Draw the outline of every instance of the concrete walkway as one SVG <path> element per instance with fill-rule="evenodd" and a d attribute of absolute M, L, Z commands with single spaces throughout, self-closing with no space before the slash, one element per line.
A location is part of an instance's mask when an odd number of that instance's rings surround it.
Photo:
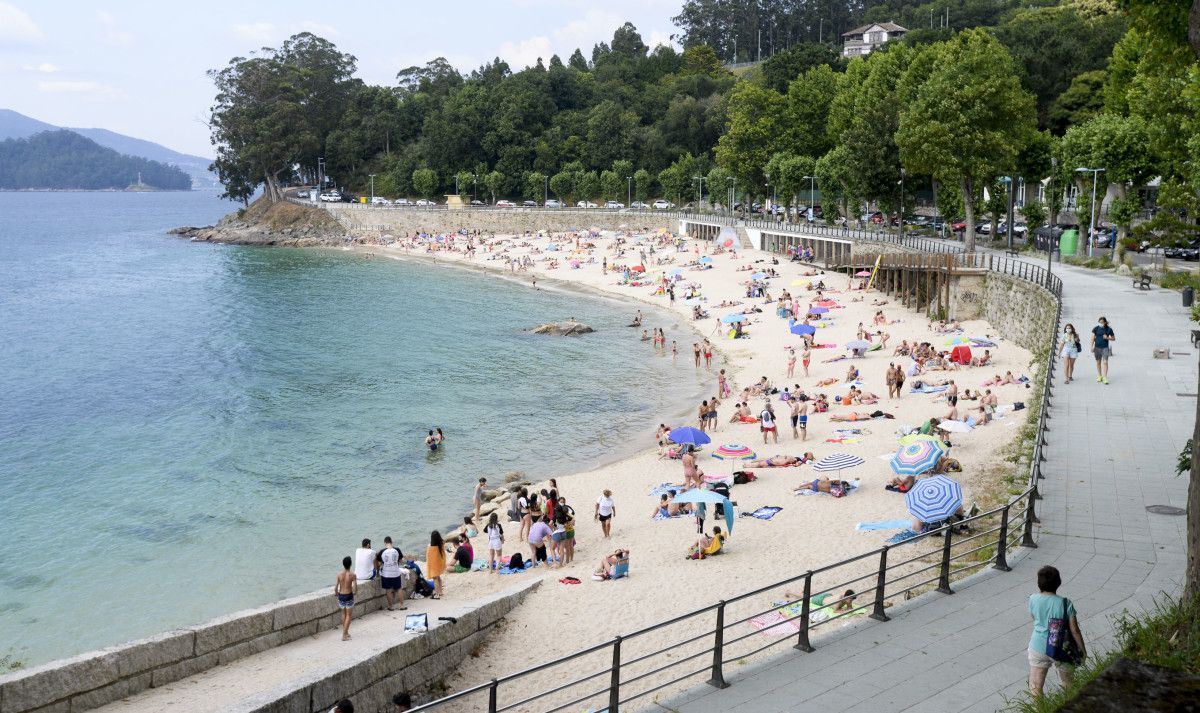
<path fill-rule="evenodd" d="M 1100 652 L 1113 644 L 1113 616 L 1147 609 L 1161 592 L 1180 593 L 1185 564 L 1186 517 L 1148 513 L 1148 505 L 1186 506 L 1187 476 L 1175 477 L 1176 457 L 1192 433 L 1196 410 L 1197 356 L 1189 341 L 1190 322 L 1177 292 L 1153 288 L 1148 292 L 1132 289 L 1130 279 L 1054 264 L 1064 283 L 1063 321 L 1073 323 L 1083 337 L 1085 352 L 1076 364 L 1076 382 L 1062 384 L 1063 369 L 1056 369 L 1042 484 L 1038 549 L 1019 550 L 1010 557 L 1011 572 L 987 571 L 955 585 L 955 595 L 931 594 L 888 610 L 890 623 L 868 622 L 813 642 L 818 650 L 809 654 L 789 652 L 752 666 L 725 668 L 729 689 L 700 686 L 657 706 L 682 713 L 785 712 L 996 711 L 1025 689 L 1028 670 L 1025 653 L 1030 632 L 1027 597 L 1036 590 L 1035 572 L 1048 563 L 1060 569 L 1066 582 L 1060 592 L 1076 603 L 1089 652 Z M 1086 352 L 1090 329 L 1103 314 L 1116 333 L 1109 385 L 1096 384 L 1094 362 Z M 1171 360 L 1152 359 L 1153 348 L 1170 348 Z"/>

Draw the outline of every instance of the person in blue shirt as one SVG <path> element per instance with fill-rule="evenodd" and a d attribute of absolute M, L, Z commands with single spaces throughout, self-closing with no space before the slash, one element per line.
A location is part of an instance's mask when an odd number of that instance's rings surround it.
<path fill-rule="evenodd" d="M 1110 343 L 1115 341 L 1115 335 L 1106 318 L 1102 316 L 1098 320 L 1098 325 L 1092 329 L 1092 350 L 1096 359 L 1097 375 L 1097 383 L 1108 384 L 1108 366 L 1111 353 Z"/>
<path fill-rule="evenodd" d="M 1042 696 L 1045 680 L 1052 664 L 1057 668 L 1062 685 L 1066 688 L 1072 684 L 1073 666 L 1068 663 L 1053 660 L 1046 652 L 1049 632 L 1049 620 L 1053 618 L 1063 618 L 1065 605 L 1065 617 L 1069 622 L 1069 633 L 1074 639 L 1082 655 L 1087 655 L 1074 606 L 1056 593 L 1062 582 L 1060 573 L 1054 566 L 1043 566 L 1037 574 L 1039 592 L 1030 596 L 1029 610 L 1034 623 L 1027 654 L 1030 667 L 1029 686 L 1031 694 L 1035 700 Z"/>

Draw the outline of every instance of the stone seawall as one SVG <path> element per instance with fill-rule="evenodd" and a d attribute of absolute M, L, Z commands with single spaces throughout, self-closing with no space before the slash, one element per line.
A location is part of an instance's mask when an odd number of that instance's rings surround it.
<path fill-rule="evenodd" d="M 1056 310 L 1055 301 L 1051 294 L 1034 283 L 1004 274 L 989 272 L 984 276 L 983 284 L 981 317 L 987 321 L 996 331 L 1007 339 L 1036 354 L 1048 345 L 1052 334 L 1056 328 L 1054 322 Z"/>
<path fill-rule="evenodd" d="M 391 234 L 398 237 L 411 232 L 448 233 L 462 229 L 499 234 L 515 234 L 537 230 L 562 231 L 595 227 L 603 230 L 665 228 L 672 231 L 679 231 L 680 217 L 662 214 L 593 210 L 469 209 L 465 210 L 393 208 L 351 204 L 328 204 L 324 207 L 343 226 L 354 235 L 376 237 L 382 234 Z"/>
<path fill-rule="evenodd" d="M 206 623 L 56 661 L 0 677 L 0 713 L 45 713 L 89 710 L 274 648 L 340 625 L 340 613 L 328 587 L 319 591 L 211 620 Z M 483 605 L 452 625 L 441 626 L 378 657 L 386 666 L 367 667 L 383 679 L 402 675 L 415 687 L 445 673 L 445 668 L 435 671 L 443 662 L 448 668 L 483 638 L 485 631 L 524 597 L 523 591 Z M 354 613 L 355 619 L 384 607 L 385 601 L 376 581 L 361 584 Z M 311 696 L 315 710 L 327 710 L 332 704 L 319 695 L 320 681 L 308 682 L 303 696 L 299 688 L 287 692 L 288 701 Z M 362 691 L 375 683 L 363 675 L 328 671 L 329 678 L 350 675 L 349 682 L 338 677 L 338 691 Z M 263 710 L 311 710 L 288 703 L 282 707 L 264 704 Z M 422 670 L 405 673 L 407 667 L 420 663 Z"/>

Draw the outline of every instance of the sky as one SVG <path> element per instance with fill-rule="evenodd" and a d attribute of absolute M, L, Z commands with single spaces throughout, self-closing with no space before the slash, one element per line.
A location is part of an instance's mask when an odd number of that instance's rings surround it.
<path fill-rule="evenodd" d="M 307 0 L 182 2 L 178 0 L 0 0 L 0 106 L 55 125 L 85 128 L 99 127 L 159 143 L 178 151 L 208 157 L 213 155 L 205 122 L 214 91 L 206 72 L 263 47 L 275 47 L 292 34 L 309 30 L 358 58 L 358 76 L 370 84 L 393 85 L 398 70 L 442 56 L 465 73 L 498 56 L 508 62 L 514 71 L 558 53 L 564 61 L 579 46 L 588 58 L 593 44 L 611 39 L 614 30 L 626 21 L 634 23 L 647 45 L 670 44 L 676 29 L 669 19 L 679 12 L 683 0 L 462 0 L 452 3 L 381 0 L 352 3 Z"/>

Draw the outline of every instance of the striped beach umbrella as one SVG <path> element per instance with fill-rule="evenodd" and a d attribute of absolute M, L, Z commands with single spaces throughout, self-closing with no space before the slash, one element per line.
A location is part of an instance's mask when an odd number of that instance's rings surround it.
<path fill-rule="evenodd" d="M 941 521 L 953 515 L 962 504 L 961 486 L 955 481 L 943 475 L 938 475 L 918 480 L 905 495 L 906 505 L 910 513 L 921 522 L 930 523 Z"/>
<path fill-rule="evenodd" d="M 944 451 L 949 448 L 941 439 L 934 435 L 916 433 L 901 437 L 899 440 L 900 446 L 907 446 L 912 443 L 924 440 L 933 442 L 938 447 Z"/>
<path fill-rule="evenodd" d="M 918 475 L 932 469 L 944 453 L 943 449 L 936 440 L 928 440 L 923 439 L 913 441 L 907 445 L 901 447 L 890 461 L 893 472 L 899 475 Z"/>
<path fill-rule="evenodd" d="M 755 458 L 755 452 L 748 447 L 741 444 L 732 443 L 728 444 L 723 444 L 713 451 L 712 457 L 723 460 L 742 460 Z"/>
<path fill-rule="evenodd" d="M 864 463 L 864 460 L 860 457 L 848 454 L 840 453 L 823 457 L 817 461 L 813 468 L 815 472 L 841 471 L 846 468 L 855 467 Z"/>

